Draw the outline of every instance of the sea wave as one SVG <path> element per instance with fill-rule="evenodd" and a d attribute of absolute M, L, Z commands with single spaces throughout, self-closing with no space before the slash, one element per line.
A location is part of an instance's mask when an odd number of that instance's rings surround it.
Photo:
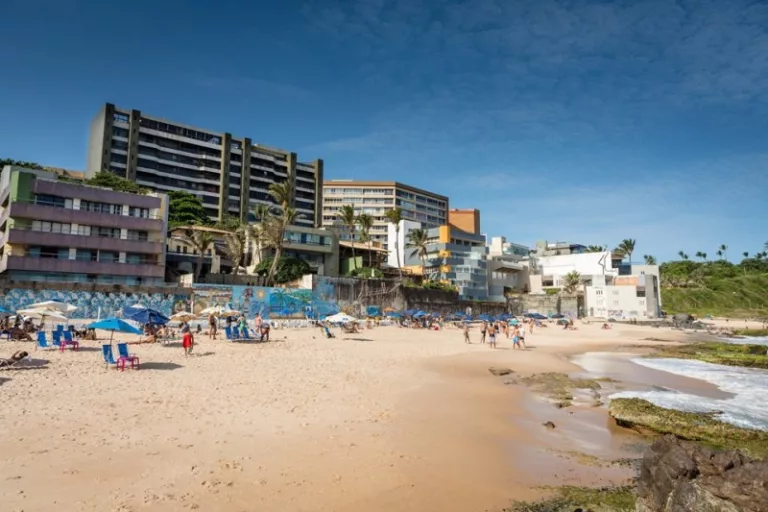
<path fill-rule="evenodd" d="M 734 344 L 747 344 L 764 345 L 768 346 L 768 337 L 760 337 L 746 336 L 741 338 L 723 338 L 723 341 Z"/>
<path fill-rule="evenodd" d="M 661 407 L 694 412 L 717 412 L 719 419 L 737 426 L 768 431 L 768 371 L 762 370 L 712 364 L 699 361 L 667 358 L 632 358 L 633 363 L 657 370 L 709 382 L 726 392 L 733 393 L 732 397 L 724 399 L 713 399 L 679 392 L 661 391 L 625 391 L 613 394 L 609 398 L 628 398 L 633 397 L 645 399 Z"/>

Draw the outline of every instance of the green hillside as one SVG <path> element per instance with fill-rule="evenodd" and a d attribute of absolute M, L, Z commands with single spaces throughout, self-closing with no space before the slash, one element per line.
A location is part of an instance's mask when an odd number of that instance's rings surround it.
<path fill-rule="evenodd" d="M 699 316 L 707 315 L 752 318 L 768 317 L 768 260 L 761 258 L 747 258 L 737 265 L 723 260 L 708 262 L 696 262 L 687 260 L 668 262 L 661 265 L 662 300 L 664 309 L 669 313 L 687 312 Z"/>

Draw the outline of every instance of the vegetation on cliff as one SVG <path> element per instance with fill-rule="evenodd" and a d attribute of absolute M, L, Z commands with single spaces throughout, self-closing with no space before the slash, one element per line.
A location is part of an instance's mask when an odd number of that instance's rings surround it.
<path fill-rule="evenodd" d="M 722 342 L 701 342 L 689 344 L 662 347 L 647 357 L 665 357 L 683 359 L 693 359 L 710 363 L 734 366 L 768 369 L 768 347 L 761 345 L 745 345 Z"/>
<path fill-rule="evenodd" d="M 617 398 L 612 400 L 609 406 L 609 413 L 619 426 L 633 429 L 643 434 L 672 434 L 681 439 L 699 442 L 717 448 L 740 449 L 750 455 L 760 457 L 768 455 L 768 432 L 738 427 L 716 419 L 714 413 L 698 413 L 681 411 L 659 407 L 646 400 L 635 398 Z"/>

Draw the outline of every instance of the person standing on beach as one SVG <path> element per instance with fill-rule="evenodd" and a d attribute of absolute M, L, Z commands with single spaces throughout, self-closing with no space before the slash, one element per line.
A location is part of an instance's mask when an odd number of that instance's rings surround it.
<path fill-rule="evenodd" d="M 208 319 L 209 325 L 209 339 L 215 340 L 216 339 L 217 327 L 216 318 L 214 314 L 210 314 Z"/>
<path fill-rule="evenodd" d="M 492 323 L 491 322 L 488 326 L 488 337 L 489 347 L 493 349 L 497 348 L 496 347 L 496 326 Z"/>
<path fill-rule="evenodd" d="M 262 331 L 261 333 L 263 321 L 261 315 L 257 313 L 254 320 L 254 327 L 255 335 L 259 337 L 261 337 L 262 333 Z"/>
<path fill-rule="evenodd" d="M 185 357 L 187 357 L 191 354 L 194 343 L 194 339 L 191 330 L 187 324 L 182 331 L 183 333 L 182 345 L 183 345 Z"/>
<path fill-rule="evenodd" d="M 513 332 L 513 339 L 512 337 L 513 345 L 513 350 L 515 349 L 519 349 L 520 347 L 519 343 L 520 343 L 518 326 L 516 326 Z"/>
<path fill-rule="evenodd" d="M 519 326 L 518 335 L 521 346 L 521 348 L 526 348 L 525 345 L 525 335 L 526 331 L 525 324 L 523 324 Z"/>
<path fill-rule="evenodd" d="M 465 321 L 463 329 L 464 337 L 464 342 L 468 344 L 472 344 L 471 343 L 469 335 L 469 323 Z"/>
<path fill-rule="evenodd" d="M 529 331 L 532 335 L 534 328 L 535 322 L 533 318 L 531 318 L 529 324 L 530 322 Z"/>
<path fill-rule="evenodd" d="M 486 343 L 486 339 L 487 323 L 484 321 L 483 320 L 481 327 L 481 343 Z"/>

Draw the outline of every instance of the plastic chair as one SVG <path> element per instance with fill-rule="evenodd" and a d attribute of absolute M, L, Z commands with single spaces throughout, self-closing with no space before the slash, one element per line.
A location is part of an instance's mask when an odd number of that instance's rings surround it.
<path fill-rule="evenodd" d="M 119 355 L 119 360 L 127 361 L 131 363 L 131 368 L 134 368 L 134 363 L 137 369 L 139 369 L 139 357 L 134 355 L 129 354 L 128 348 L 126 342 L 117 344 Z"/>
<path fill-rule="evenodd" d="M 36 348 L 44 349 L 48 349 L 55 348 L 54 346 L 48 345 L 45 333 L 44 331 L 38 331 L 37 334 L 37 346 Z"/>
<path fill-rule="evenodd" d="M 61 332 L 57 330 L 53 330 L 55 331 L 52 331 L 52 345 L 58 348 L 63 351 L 65 347 L 62 347 L 61 340 Z"/>
<path fill-rule="evenodd" d="M 63 332 L 63 338 L 64 338 L 63 342 L 62 347 L 71 346 L 75 350 L 79 350 L 79 342 L 73 339 L 72 332 L 67 330 Z"/>
<path fill-rule="evenodd" d="M 122 369 L 124 372 L 125 366 L 125 362 L 120 360 L 115 360 L 114 357 L 111 344 L 103 344 L 102 347 L 102 352 L 104 361 L 107 368 L 112 364 L 116 368 L 120 367 L 122 362 Z"/>

